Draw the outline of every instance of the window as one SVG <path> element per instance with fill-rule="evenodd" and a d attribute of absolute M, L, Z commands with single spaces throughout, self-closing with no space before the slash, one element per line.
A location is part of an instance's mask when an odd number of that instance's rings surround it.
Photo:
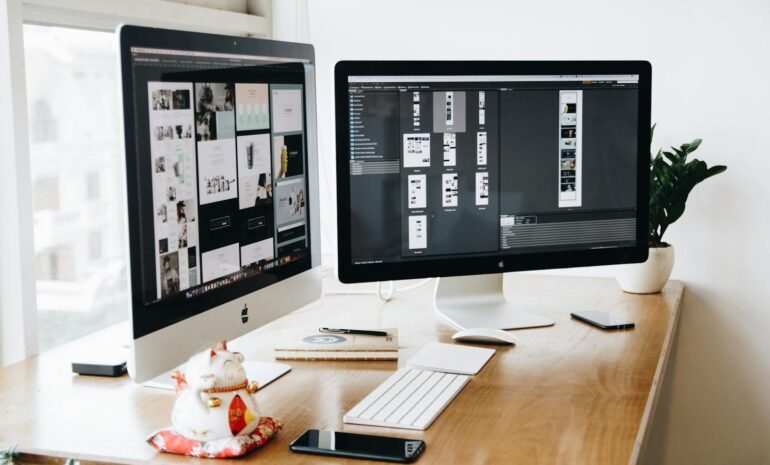
<path fill-rule="evenodd" d="M 40 177 L 42 178 L 35 179 L 33 185 L 33 203 L 35 212 L 39 212 L 47 210 L 59 210 L 59 177 Z"/>
<path fill-rule="evenodd" d="M 0 92 L 6 99 L 0 119 L 0 134 L 26 135 L 27 140 L 4 136 L 5 154 L 14 159 L 13 169 L 0 170 L 0 184 L 3 188 L 0 216 L 5 219 L 3 239 L 0 243 L 0 271 L 6 278 L 0 282 L 0 341 L 0 366 L 13 363 L 65 341 L 127 317 L 125 211 L 123 207 L 120 109 L 115 30 L 122 23 L 242 36 L 270 37 L 272 30 L 270 2 L 200 2 L 157 0 L 143 0 L 144 8 L 136 8 L 135 2 L 68 0 L 23 0 L 2 3 L 0 22 L 7 33 L 0 42 L 0 54 L 14 65 L 3 67 Z M 89 232 L 99 231 L 97 246 L 89 247 Z M 19 81 L 26 81 L 26 88 L 20 90 Z M 66 281 L 66 290 L 56 287 Z M 75 298 L 55 299 L 66 294 Z M 71 279 L 62 276 L 64 268 Z"/>
<path fill-rule="evenodd" d="M 89 259 L 92 261 L 96 261 L 102 258 L 102 233 L 98 230 L 89 233 Z"/>
<path fill-rule="evenodd" d="M 89 31 L 55 27 L 24 25 L 24 35 L 33 197 L 39 339 L 42 351 L 125 319 L 128 315 L 124 222 L 125 211 L 120 190 L 122 155 L 116 48 L 113 33 Z"/>
<path fill-rule="evenodd" d="M 98 200 L 100 196 L 100 176 L 98 172 L 89 172 L 86 177 L 86 200 Z"/>
<path fill-rule="evenodd" d="M 41 99 L 36 101 L 31 105 L 30 112 L 31 125 L 30 126 L 30 137 L 33 142 L 44 142 L 56 140 L 57 135 L 56 130 L 56 120 L 53 118 L 49 104 L 47 100 Z"/>
<path fill-rule="evenodd" d="M 58 246 L 42 251 L 36 255 L 36 275 L 39 281 L 74 281 L 74 264 L 72 251 L 69 247 L 63 246 Z"/>

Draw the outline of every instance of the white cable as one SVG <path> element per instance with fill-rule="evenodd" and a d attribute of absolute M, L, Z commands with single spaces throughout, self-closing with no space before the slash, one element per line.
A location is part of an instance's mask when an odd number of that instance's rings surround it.
<path fill-rule="evenodd" d="M 388 281 L 389 289 L 387 293 L 383 295 L 383 282 L 377 282 L 377 294 L 380 299 L 385 302 L 389 301 L 393 297 L 395 288 L 393 281 Z"/>

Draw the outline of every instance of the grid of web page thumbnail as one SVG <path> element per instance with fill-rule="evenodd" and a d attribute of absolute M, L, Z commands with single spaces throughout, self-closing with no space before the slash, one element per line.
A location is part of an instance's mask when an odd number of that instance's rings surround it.
<path fill-rule="evenodd" d="M 164 298 L 199 285 L 214 286 L 218 280 L 247 275 L 241 270 L 259 270 L 271 268 L 288 245 L 306 244 L 306 204 L 304 170 L 304 146 L 303 87 L 298 84 L 184 82 L 148 82 L 149 101 L 157 298 Z M 286 234 L 290 230 L 301 233 Z"/>
<path fill-rule="evenodd" d="M 487 138 L 487 91 L 413 91 L 412 96 L 412 130 L 403 134 L 403 168 L 407 178 L 407 206 L 409 210 L 408 227 L 408 251 L 419 251 L 428 248 L 428 216 L 425 211 L 431 207 L 428 203 L 428 171 L 431 167 L 431 139 L 437 137 L 442 143 L 443 151 L 440 166 L 440 185 L 432 188 L 439 188 L 441 192 L 441 214 L 452 214 L 458 212 L 457 207 L 463 202 L 483 210 L 489 203 L 489 180 Z M 468 133 L 475 144 L 473 148 L 474 171 L 468 179 L 474 185 L 475 197 L 460 200 L 459 178 L 469 175 L 458 168 L 458 135 Z M 430 104 L 432 118 L 428 122 L 422 107 Z M 468 106 L 469 95 L 473 95 L 473 109 Z M 460 153 L 460 158 L 467 157 L 467 153 Z"/>

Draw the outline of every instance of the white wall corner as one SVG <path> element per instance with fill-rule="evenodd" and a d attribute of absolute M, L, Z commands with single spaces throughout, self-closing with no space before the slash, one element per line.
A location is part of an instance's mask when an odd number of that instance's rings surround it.
<path fill-rule="evenodd" d="M 0 258 L 0 352 L 0 366 L 16 362 L 36 353 L 38 348 L 37 333 L 37 317 L 35 284 L 30 164 L 27 134 L 27 109 L 24 67 L 23 26 L 21 0 L 7 0 L 0 3 L 0 132 L 3 143 L 0 155 L 0 203 Z"/>

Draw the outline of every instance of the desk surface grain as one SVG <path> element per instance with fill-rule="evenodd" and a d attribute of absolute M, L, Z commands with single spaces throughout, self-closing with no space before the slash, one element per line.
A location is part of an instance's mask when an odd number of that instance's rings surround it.
<path fill-rule="evenodd" d="M 678 320 L 683 287 L 680 282 L 670 281 L 661 294 L 640 296 L 623 293 L 613 279 L 520 275 L 506 277 L 506 298 L 523 308 L 547 315 L 557 321 L 554 327 L 515 331 L 521 343 L 512 347 L 493 346 L 498 352 L 425 432 L 342 424 L 342 416 L 429 341 L 450 342 L 454 330 L 432 312 L 433 283 L 397 295 L 387 304 L 372 296 L 329 296 L 231 343 L 231 347 L 254 360 L 272 360 L 272 344 L 281 331 L 299 327 L 399 327 L 399 362 L 291 362 L 292 371 L 256 394 L 262 414 L 282 419 L 286 427 L 273 441 L 240 461 L 270 464 L 352 464 L 360 461 L 295 454 L 287 450 L 290 442 L 308 428 L 424 439 L 428 447 L 419 464 L 636 464 L 647 434 Z M 56 463 L 47 457 L 71 457 L 86 462 L 141 463 L 216 463 L 209 459 L 195 459 L 158 453 L 144 441 L 150 433 L 169 424 L 175 393 L 138 386 L 127 378 L 79 377 L 70 373 L 70 358 L 100 338 L 117 339 L 114 328 L 0 370 L 0 447 L 16 444 L 24 462 Z M 634 330 L 606 332 L 571 319 L 570 311 L 607 310 L 636 322 Z"/>

